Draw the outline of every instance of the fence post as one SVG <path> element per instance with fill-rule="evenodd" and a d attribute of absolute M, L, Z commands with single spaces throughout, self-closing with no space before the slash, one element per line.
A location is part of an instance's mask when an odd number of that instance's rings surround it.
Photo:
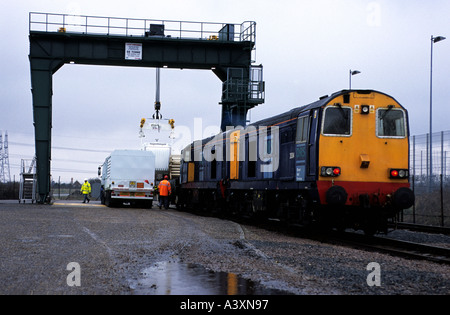
<path fill-rule="evenodd" d="M 443 195 L 443 174 L 440 174 L 440 197 L 441 215 L 441 226 L 444 227 L 444 212 Z"/>
<path fill-rule="evenodd" d="M 443 161 L 444 153 L 444 133 L 445 132 L 441 131 L 441 161 L 440 188 L 440 195 L 441 215 L 441 226 L 444 227 L 444 215 L 443 196 L 443 165 L 444 159 Z"/>
<path fill-rule="evenodd" d="M 415 143 L 415 136 L 413 136 L 413 168 L 412 185 L 412 189 L 415 195 L 415 179 L 416 173 L 415 156 L 415 148 L 416 150 Z M 415 203 L 414 201 L 413 208 L 413 222 L 415 225 Z"/>
<path fill-rule="evenodd" d="M 431 190 L 431 180 L 429 162 L 429 156 L 430 158 L 429 149 L 429 134 L 426 134 L 426 172 L 428 184 L 428 192 L 432 191 Z"/>
<path fill-rule="evenodd" d="M 443 160 L 444 156 L 444 133 L 445 132 L 441 131 L 441 174 L 444 174 L 443 170 L 444 168 L 444 158 Z"/>

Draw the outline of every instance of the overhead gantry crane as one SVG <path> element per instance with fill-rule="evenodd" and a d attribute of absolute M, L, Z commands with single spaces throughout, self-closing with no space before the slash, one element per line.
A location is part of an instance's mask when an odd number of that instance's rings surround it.
<path fill-rule="evenodd" d="M 39 202 L 43 203 L 47 201 L 50 190 L 51 133 L 52 117 L 52 75 L 66 63 L 100 65 L 166 68 L 202 69 L 212 70 L 222 82 L 222 93 L 221 102 L 222 110 L 221 127 L 223 131 L 228 126 L 245 126 L 248 110 L 264 102 L 264 85 L 261 65 L 254 65 L 254 56 L 256 37 L 256 22 L 245 22 L 241 24 L 194 22 L 89 16 L 79 16 L 32 12 L 29 16 L 30 61 L 37 170 Z"/>

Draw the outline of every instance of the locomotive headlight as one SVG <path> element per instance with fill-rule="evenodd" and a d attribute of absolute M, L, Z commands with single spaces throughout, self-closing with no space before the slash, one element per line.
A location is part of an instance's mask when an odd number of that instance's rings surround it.
<path fill-rule="evenodd" d="M 362 105 L 361 108 L 361 114 L 365 115 L 369 114 L 370 108 L 368 105 Z"/>
<path fill-rule="evenodd" d="M 389 177 L 392 179 L 407 179 L 409 176 L 409 170 L 407 169 L 390 169 L 389 172 Z"/>
<path fill-rule="evenodd" d="M 326 177 L 337 177 L 341 175 L 341 168 L 339 167 L 332 167 L 324 166 L 326 167 L 321 167 L 321 176 Z"/>

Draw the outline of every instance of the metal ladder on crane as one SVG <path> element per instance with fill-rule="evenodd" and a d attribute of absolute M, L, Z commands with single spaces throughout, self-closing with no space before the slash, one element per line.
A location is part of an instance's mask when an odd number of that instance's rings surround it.
<path fill-rule="evenodd" d="M 26 160 L 22 159 L 21 162 L 20 182 L 19 197 L 19 203 L 32 203 L 36 202 L 37 183 L 36 166 L 36 158 L 30 160 Z"/>

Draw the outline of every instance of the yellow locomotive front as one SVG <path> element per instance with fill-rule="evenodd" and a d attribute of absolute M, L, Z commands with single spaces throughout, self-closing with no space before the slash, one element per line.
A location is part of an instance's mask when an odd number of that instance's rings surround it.
<path fill-rule="evenodd" d="M 337 96 L 325 105 L 322 113 L 318 160 L 319 174 L 317 185 L 321 203 L 333 206 L 346 206 L 347 210 L 352 208 L 354 217 L 361 217 L 363 213 L 375 218 L 379 216 L 386 217 L 393 217 L 399 210 L 411 207 L 414 202 L 414 194 L 409 188 L 409 153 L 408 120 L 407 111 L 393 98 L 385 94 L 374 91 L 348 91 Z"/>

